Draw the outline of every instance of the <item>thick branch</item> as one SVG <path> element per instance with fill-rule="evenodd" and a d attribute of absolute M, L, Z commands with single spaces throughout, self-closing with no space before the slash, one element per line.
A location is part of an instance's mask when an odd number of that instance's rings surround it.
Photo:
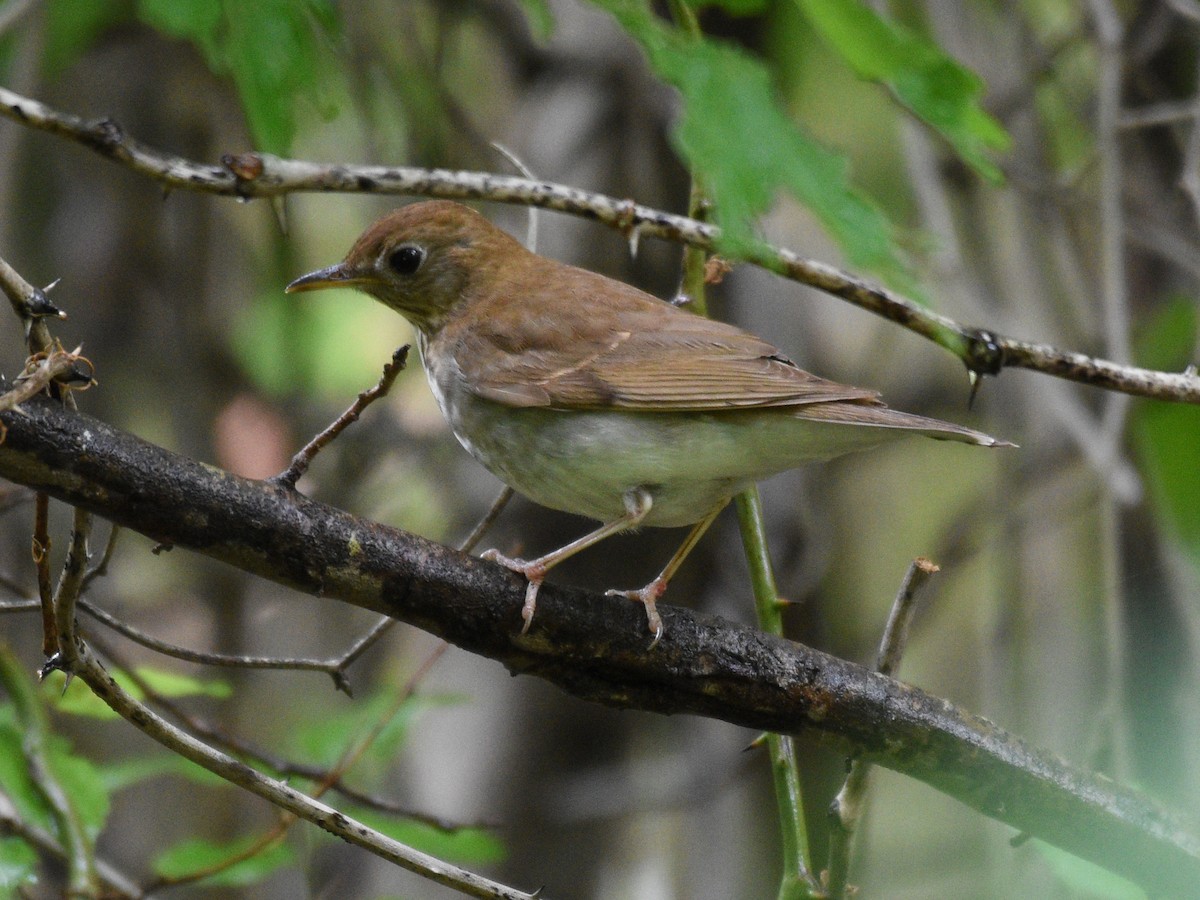
<path fill-rule="evenodd" d="M 529 635 L 518 634 L 525 583 L 509 571 L 412 535 L 367 521 L 275 486 L 234 476 L 177 455 L 47 401 L 36 401 L 0 416 L 9 433 L 0 448 L 0 475 L 86 509 L 164 542 L 190 548 L 282 584 L 387 614 L 444 637 L 462 648 L 496 659 L 515 673 L 535 674 L 578 696 L 619 707 L 710 716 L 740 725 L 786 733 L 815 732 L 836 750 L 917 778 L 998 820 L 1141 882 L 1154 893 L 1184 894 L 1200 881 L 1200 841 L 1184 823 L 1133 791 L 1072 769 L 1052 755 L 1033 749 L 989 723 L 909 686 L 800 645 L 681 609 L 663 609 L 667 635 L 649 652 L 639 609 L 619 599 L 546 585 Z"/>
<path fill-rule="evenodd" d="M 358 192 L 485 200 L 542 207 L 593 219 L 634 236 L 654 236 L 713 252 L 721 230 L 697 220 L 564 185 L 487 173 L 399 167 L 323 164 L 253 153 L 224 157 L 221 166 L 202 164 L 151 148 L 131 138 L 111 119 L 86 120 L 0 87 L 0 114 L 25 126 L 42 130 L 82 145 L 170 188 L 245 198 L 271 198 L 298 192 Z M 747 261 L 841 298 L 926 337 L 958 356 L 973 373 L 997 375 L 1004 367 L 1022 367 L 1080 383 L 1139 396 L 1200 404 L 1200 377 L 1193 371 L 1170 373 L 1144 369 L 1024 341 L 958 323 L 864 279 L 781 248 L 762 244 Z"/>

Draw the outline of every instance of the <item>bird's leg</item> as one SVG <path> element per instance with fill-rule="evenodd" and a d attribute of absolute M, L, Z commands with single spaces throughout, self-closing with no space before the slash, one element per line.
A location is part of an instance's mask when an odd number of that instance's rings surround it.
<path fill-rule="evenodd" d="M 521 633 L 527 633 L 536 607 L 537 594 L 548 570 L 581 551 L 614 534 L 636 527 L 650 511 L 653 501 L 648 491 L 640 487 L 626 492 L 623 498 L 625 514 L 570 543 L 535 560 L 524 560 L 505 556 L 494 549 L 486 550 L 480 557 L 498 563 L 513 571 L 525 576 L 528 582 L 522 616 L 524 622 Z"/>
<path fill-rule="evenodd" d="M 682 544 L 657 577 L 643 588 L 632 590 L 607 590 L 606 594 L 612 596 L 621 596 L 640 602 L 645 606 L 649 628 L 655 635 L 650 647 L 653 648 L 663 635 L 664 627 L 656 608 L 656 602 L 664 594 L 670 580 L 728 502 L 728 499 L 723 499 L 703 518 L 695 524 Z"/>

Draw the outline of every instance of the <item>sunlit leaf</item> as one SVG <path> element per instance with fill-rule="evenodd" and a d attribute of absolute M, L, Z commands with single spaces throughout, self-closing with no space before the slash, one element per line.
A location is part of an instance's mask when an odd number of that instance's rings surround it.
<path fill-rule="evenodd" d="M 820 145 L 786 115 L 779 103 L 765 64 L 732 45 L 705 39 L 697 41 L 676 31 L 652 14 L 641 0 L 593 0 L 611 12 L 644 49 L 654 71 L 683 95 L 683 113 L 674 133 L 676 146 L 715 202 L 717 224 L 723 229 L 722 245 L 725 252 L 736 255 L 756 245 L 753 220 L 767 210 L 781 189 L 790 192 L 810 209 L 842 247 L 851 264 L 875 270 L 902 288 L 911 288 L 910 278 L 894 244 L 890 225 L 880 210 L 850 185 L 846 159 Z"/>
<path fill-rule="evenodd" d="M 1011 140 L 1003 127 L 978 104 L 985 85 L 975 73 L 958 63 L 931 41 L 901 25 L 882 18 L 860 0 L 796 0 L 814 26 L 861 77 L 886 84 L 903 104 L 938 131 L 978 173 L 994 181 L 1001 181 L 1001 173 L 987 153 L 1007 150 Z"/>

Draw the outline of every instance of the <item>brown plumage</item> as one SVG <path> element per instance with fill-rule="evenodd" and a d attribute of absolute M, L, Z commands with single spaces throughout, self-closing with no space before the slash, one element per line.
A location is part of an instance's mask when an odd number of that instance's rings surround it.
<path fill-rule="evenodd" d="M 406 317 L 416 328 L 429 382 L 458 440 L 503 481 L 545 505 L 598 518 L 606 525 L 556 552 L 529 562 L 486 553 L 529 578 L 524 628 L 531 622 L 537 590 L 547 568 L 612 533 L 639 525 L 697 524 L 688 540 L 657 580 L 638 591 L 620 592 L 644 603 L 657 640 L 663 628 L 653 605 L 688 550 L 733 494 L 766 475 L 909 433 L 987 446 L 1007 445 L 972 429 L 887 408 L 874 391 L 838 384 L 803 371 L 771 344 L 734 326 L 700 317 L 623 283 L 536 255 L 471 209 L 445 200 L 409 205 L 382 218 L 365 231 L 341 263 L 296 279 L 289 292 L 343 285 L 358 287 Z"/>

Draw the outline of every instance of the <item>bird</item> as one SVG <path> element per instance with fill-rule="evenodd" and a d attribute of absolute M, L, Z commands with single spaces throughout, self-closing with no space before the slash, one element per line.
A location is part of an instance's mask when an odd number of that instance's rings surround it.
<path fill-rule="evenodd" d="M 288 294 L 337 287 L 356 287 L 406 318 L 415 329 L 420 356 L 433 396 L 459 443 L 506 485 L 541 505 L 598 520 L 600 527 L 549 553 L 528 561 L 488 550 L 482 556 L 525 576 L 522 635 L 530 628 L 541 583 L 555 565 L 614 534 L 645 526 L 693 528 L 657 577 L 640 589 L 607 591 L 642 603 L 655 646 L 665 631 L 656 604 L 681 564 L 731 498 L 761 479 L 792 468 L 912 434 L 988 447 L 1014 446 L 965 426 L 890 409 L 873 390 L 839 384 L 804 371 L 773 344 L 733 325 L 701 316 L 618 280 L 536 254 L 474 209 L 450 200 L 428 200 L 405 205 L 370 224 L 339 263 L 303 275 L 286 286 Z"/>

